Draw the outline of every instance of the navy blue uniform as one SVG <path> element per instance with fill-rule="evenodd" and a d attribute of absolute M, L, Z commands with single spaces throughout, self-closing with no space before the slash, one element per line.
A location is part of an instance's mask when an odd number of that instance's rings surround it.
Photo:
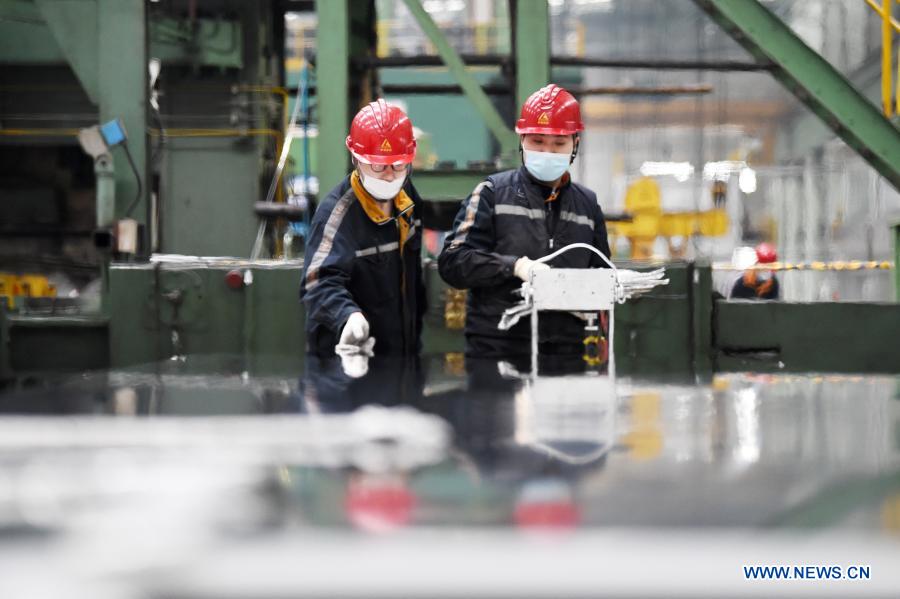
<path fill-rule="evenodd" d="M 346 321 L 353 312 L 361 311 L 370 324 L 370 335 L 376 339 L 374 350 L 377 355 L 411 355 L 418 352 L 423 315 L 426 309 L 421 257 L 421 199 L 409 180 L 403 189 L 414 203 L 414 209 L 399 217 L 406 219 L 410 226 L 401 256 L 399 226 L 395 219 L 379 225 L 370 219 L 355 195 L 348 176 L 325 197 L 314 214 L 305 254 L 303 279 L 300 290 L 300 296 L 306 307 L 307 350 L 318 355 L 332 355 Z"/>
<path fill-rule="evenodd" d="M 594 246 L 608 257 L 610 253 L 604 216 L 594 193 L 585 187 L 567 180 L 560 188 L 558 198 L 546 203 L 552 189 L 532 179 L 524 167 L 492 175 L 477 186 L 461 208 L 439 258 L 439 270 L 443 279 L 453 287 L 468 290 L 465 332 L 467 344 L 466 354 L 478 357 L 501 357 L 530 353 L 530 322 L 526 317 L 508 331 L 500 331 L 497 327 L 503 311 L 521 301 L 514 293 L 523 283 L 513 275 L 514 265 L 518 257 L 540 258 L 571 243 L 580 242 Z M 539 319 L 539 341 L 550 351 L 581 354 L 584 332 L 584 322 L 569 313 L 546 312 Z M 574 249 L 552 260 L 549 265 L 559 268 L 607 267 L 599 256 L 585 249 Z"/>

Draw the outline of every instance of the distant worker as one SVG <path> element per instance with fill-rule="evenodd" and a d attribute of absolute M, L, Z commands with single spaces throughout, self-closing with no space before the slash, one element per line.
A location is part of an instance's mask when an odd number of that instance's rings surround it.
<path fill-rule="evenodd" d="M 425 304 L 425 296 L 420 255 L 422 226 L 420 221 L 421 199 L 410 181 L 411 167 L 416 151 L 412 123 L 401 109 L 380 99 L 361 109 L 353 119 L 346 145 L 352 156 L 354 170 L 322 200 L 312 219 L 310 236 L 306 251 L 300 296 L 306 307 L 307 350 L 318 355 L 334 355 L 336 347 L 372 352 L 379 355 L 411 355 L 418 352 Z"/>
<path fill-rule="evenodd" d="M 731 290 L 730 297 L 734 299 L 748 299 L 775 300 L 779 298 L 779 283 L 773 271 L 755 268 L 744 270 L 743 275 L 736 280 Z M 775 248 L 772 244 L 764 242 L 755 247 L 756 265 L 773 263 L 777 261 L 777 253 Z"/>
<path fill-rule="evenodd" d="M 597 247 L 606 257 L 610 254 L 604 217 L 594 192 L 572 181 L 568 171 L 578 152 L 580 131 L 584 129 L 577 100 L 561 87 L 551 84 L 532 94 L 523 105 L 515 130 L 520 137 L 520 152 L 524 166 L 493 175 L 478 184 L 461 207 L 439 258 L 439 273 L 447 283 L 459 289 L 468 289 L 465 331 L 467 357 L 502 358 L 530 354 L 530 324 L 526 318 L 505 332 L 496 328 L 503 312 L 522 299 L 514 294 L 529 277 L 532 270 L 553 267 L 576 268 L 604 267 L 605 263 L 594 253 L 584 249 L 567 252 L 546 264 L 534 261 L 570 244 L 580 242 Z M 584 352 L 585 322 L 571 313 L 548 312 L 539 319 L 539 351 L 544 354 L 581 356 Z"/>

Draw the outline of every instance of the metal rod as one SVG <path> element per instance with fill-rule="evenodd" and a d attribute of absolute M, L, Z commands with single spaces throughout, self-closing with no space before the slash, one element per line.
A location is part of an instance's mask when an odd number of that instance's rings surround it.
<path fill-rule="evenodd" d="M 615 390 L 616 376 L 615 351 L 614 344 L 615 322 L 615 303 L 614 301 L 609 310 L 608 315 L 609 320 L 607 346 L 607 372 Z"/>
<path fill-rule="evenodd" d="M 531 377 L 534 378 L 538 376 L 539 356 L 539 321 L 538 310 L 533 304 L 530 316 L 531 338 Z"/>
<path fill-rule="evenodd" d="M 577 96 L 602 95 L 682 95 L 705 94 L 713 92 L 713 85 L 694 85 L 653 87 L 643 86 L 615 86 L 582 88 L 578 87 L 568 88 L 571 93 Z M 384 94 L 406 94 L 410 95 L 423 94 L 450 94 L 457 95 L 465 93 L 461 86 L 452 84 L 384 84 L 381 89 Z M 488 95 L 507 95 L 513 92 L 509 86 L 502 84 L 489 84 L 482 86 L 482 90 Z"/>
<path fill-rule="evenodd" d="M 889 18 L 891 11 L 893 0 L 883 0 L 881 15 L 882 19 L 882 99 L 884 115 L 889 118 L 893 115 L 894 104 L 892 96 L 893 91 L 892 78 L 892 41 L 893 30 Z"/>
<path fill-rule="evenodd" d="M 272 201 L 275 195 L 276 188 L 280 187 L 282 175 L 289 152 L 293 136 L 292 132 L 296 124 L 301 103 L 296 101 L 288 125 L 281 139 L 283 140 L 280 146 L 281 151 L 271 183 L 264 201 L 268 203 Z M 256 237 L 252 248 L 250 257 L 255 260 L 259 257 L 261 252 L 266 228 L 268 223 L 268 219 L 260 219 Z M 297 88 L 297 95 L 301 97 L 303 96 L 306 83 L 306 78 L 300 78 Z"/>
<path fill-rule="evenodd" d="M 442 57 L 435 55 L 419 55 L 417 56 L 402 56 L 370 57 L 354 60 L 355 65 L 364 68 L 381 68 L 427 66 L 445 66 Z M 502 66 L 511 63 L 511 57 L 502 55 L 476 55 L 462 54 L 458 56 L 466 66 Z"/>
<path fill-rule="evenodd" d="M 872 0 L 865 0 L 870 7 L 880 16 L 884 19 L 884 14 L 881 8 Z M 895 31 L 900 32 L 900 23 L 895 19 L 891 16 L 890 22 Z"/>
<path fill-rule="evenodd" d="M 696 61 L 661 59 L 631 59 L 554 56 L 549 60 L 553 66 L 576 66 L 592 68 L 614 68 L 668 70 L 756 71 L 763 71 L 773 69 L 773 63 L 740 61 Z M 368 57 L 355 61 L 356 65 L 365 68 L 382 68 L 428 66 L 445 66 L 440 56 L 429 55 L 410 56 Z M 505 66 L 512 63 L 509 56 L 495 55 L 459 55 L 466 66 Z"/>
<path fill-rule="evenodd" d="M 720 61 L 716 62 L 702 61 L 690 61 L 661 59 L 611 59 L 580 57 L 569 57 L 553 56 L 551 60 L 551 65 L 558 66 L 576 66 L 594 68 L 616 68 L 666 70 L 701 70 L 724 71 L 765 71 L 773 68 L 773 64 L 769 63 L 738 61 Z"/>
<path fill-rule="evenodd" d="M 465 93 L 461 86 L 452 84 L 385 84 L 381 86 L 384 94 L 452 94 L 457 95 Z M 512 90 L 509 86 L 495 84 L 483 85 L 482 89 L 486 94 L 495 95 L 503 95 L 510 94 Z"/>
<path fill-rule="evenodd" d="M 681 95 L 704 94 L 713 92 L 713 86 L 708 84 L 697 84 L 695 85 L 652 87 L 642 86 L 617 86 L 601 87 L 579 88 L 566 88 L 573 94 L 577 96 L 596 95 Z"/>

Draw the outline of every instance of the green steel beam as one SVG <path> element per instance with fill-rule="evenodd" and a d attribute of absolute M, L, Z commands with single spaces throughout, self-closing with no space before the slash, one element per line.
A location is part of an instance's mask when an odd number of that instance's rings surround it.
<path fill-rule="evenodd" d="M 130 216 L 141 223 L 145 223 L 149 183 L 147 174 L 148 140 L 147 132 L 148 48 L 145 4 L 143 0 L 96 0 L 98 9 L 96 24 L 99 34 L 96 58 L 99 76 L 98 81 L 100 121 L 105 122 L 118 118 L 123 121 L 128 135 L 128 146 L 142 184 L 142 193 Z M 137 196 L 138 185 L 121 146 L 112 149 L 116 165 L 116 218 L 122 218 Z"/>
<path fill-rule="evenodd" d="M 319 109 L 318 162 L 318 174 L 320 194 L 322 196 L 335 186 L 346 174 L 348 169 L 348 154 L 343 143 L 349 128 L 348 78 L 349 58 L 349 25 L 348 0 L 318 0 L 316 4 L 318 17 L 318 31 L 328 34 L 317 36 L 316 92 Z"/>
<path fill-rule="evenodd" d="M 549 83 L 550 77 L 550 47 L 548 6 L 546 0 L 526 0 L 517 2 L 515 15 L 516 89 L 517 106 L 521 106 L 532 93 Z"/>
<path fill-rule="evenodd" d="M 61 2 L 57 0 L 35 0 L 42 16 L 71 67 L 92 103 L 98 104 L 101 97 L 99 85 L 99 70 L 98 53 L 100 42 L 98 38 L 99 17 L 97 0 L 72 0 Z M 129 47 L 125 52 L 133 51 Z"/>
<path fill-rule="evenodd" d="M 425 34 L 433 44 L 450 72 L 465 94 L 472 102 L 489 129 L 499 142 L 502 155 L 508 158 L 514 157 L 518 149 L 518 138 L 513 131 L 504 121 L 502 117 L 476 79 L 467 69 L 459 54 L 454 50 L 433 20 L 418 0 L 403 0 Z"/>
<path fill-rule="evenodd" d="M 696 4 L 757 59 L 771 61 L 775 66 L 771 72 L 783 85 L 818 116 L 837 134 L 898 189 L 900 189 L 900 132 L 828 62 L 804 43 L 785 23 L 756 0 L 693 0 Z"/>
<path fill-rule="evenodd" d="M 802 107 L 798 107 L 785 120 L 782 130 L 785 134 L 777 136 L 775 147 L 775 160 L 779 162 L 790 161 L 807 156 L 834 137 L 832 132 L 817 115 Z M 880 60 L 870 60 L 848 78 L 850 83 L 875 105 L 881 102 L 881 67 Z"/>

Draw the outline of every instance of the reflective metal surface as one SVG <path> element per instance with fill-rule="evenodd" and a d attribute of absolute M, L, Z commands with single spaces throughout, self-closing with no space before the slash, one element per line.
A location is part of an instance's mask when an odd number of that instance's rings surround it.
<path fill-rule="evenodd" d="M 96 373 L 0 393 L 0 596 L 113 597 L 456 596 L 716 596 L 773 594 L 898 596 L 900 552 L 900 377 L 733 374 L 702 384 L 613 379 L 578 364 L 544 363 L 534 378 L 512 364 L 464 362 L 459 355 L 442 355 L 407 361 L 373 359 L 359 379 L 345 375 L 340 359 L 307 359 L 304 373 L 272 363 L 250 367 L 236 356 L 193 357 L 125 370 Z M 870 564 L 873 577 L 864 581 L 747 581 L 741 572 L 743 564 Z"/>

